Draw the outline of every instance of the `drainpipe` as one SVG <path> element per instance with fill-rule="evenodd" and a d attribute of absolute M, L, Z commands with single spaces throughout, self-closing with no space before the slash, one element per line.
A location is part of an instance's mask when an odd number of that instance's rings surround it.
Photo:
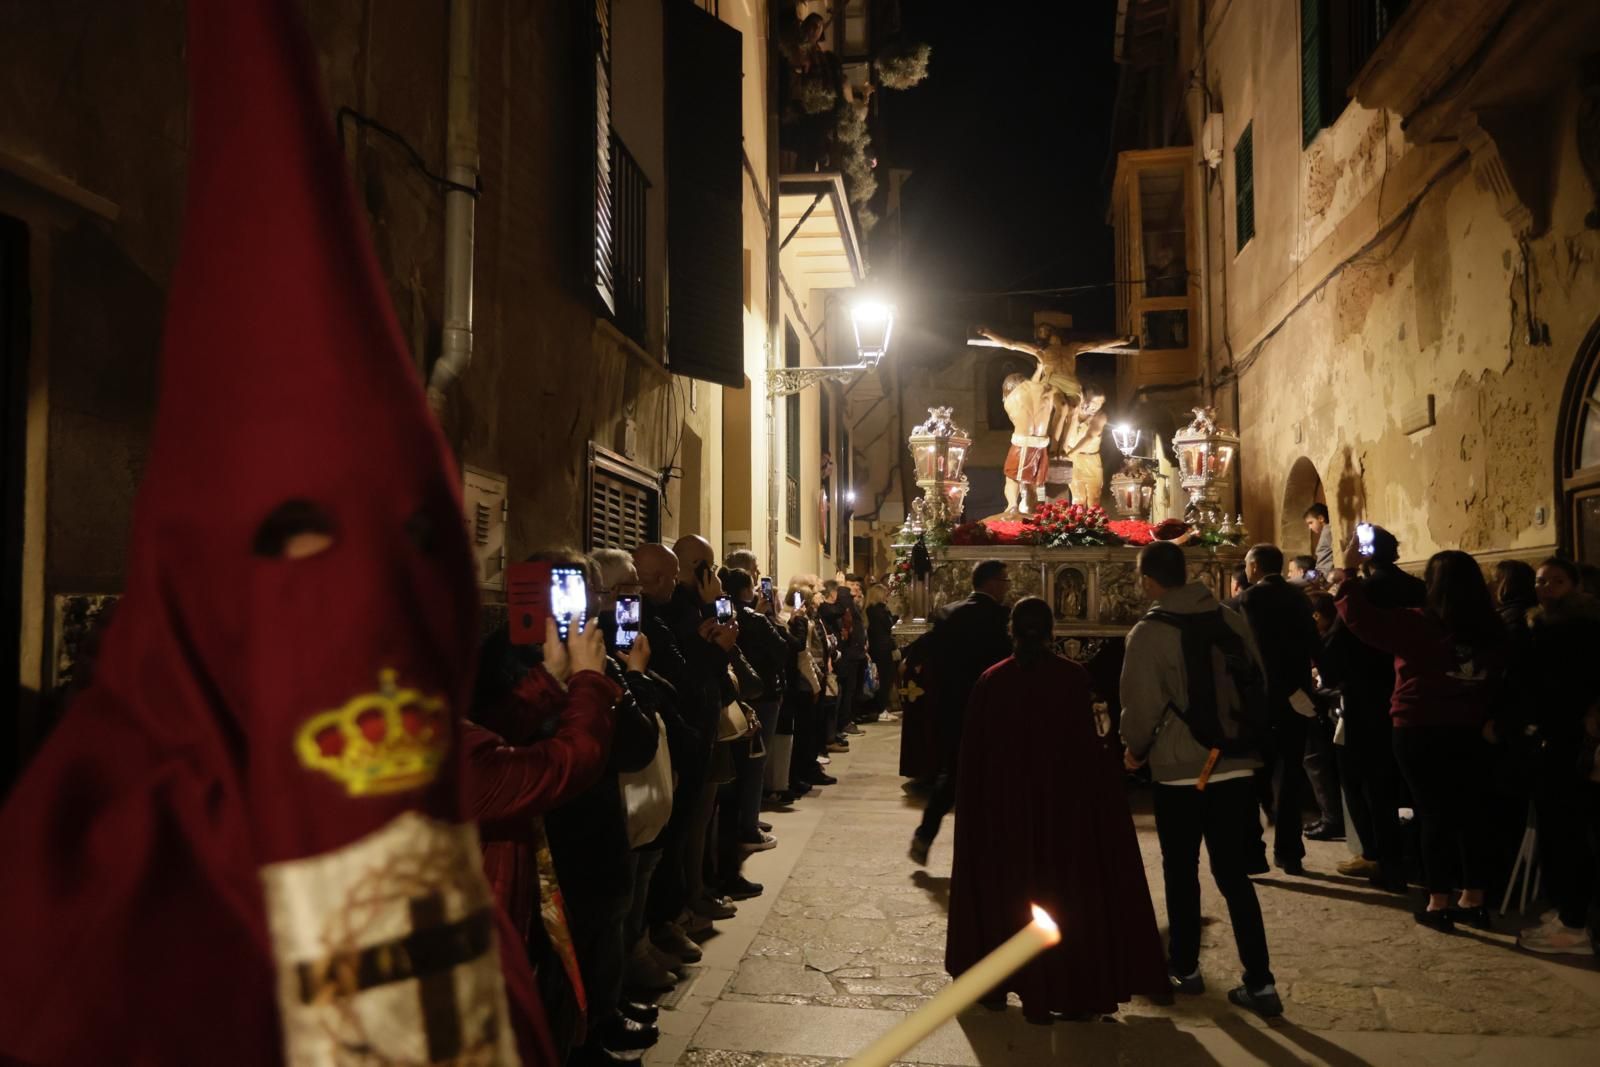
<path fill-rule="evenodd" d="M 479 187 L 478 119 L 476 89 L 476 0 L 452 0 L 448 44 L 446 178 L 454 185 L 445 192 L 444 317 L 440 358 L 434 364 L 427 386 L 429 404 L 436 414 L 442 411 L 448 391 L 470 363 L 473 347 L 472 333 L 475 227 L 475 198 L 471 191 Z"/>
<path fill-rule="evenodd" d="M 768 4 L 768 56 L 767 167 L 769 212 L 767 222 L 767 310 L 769 323 L 767 361 L 768 381 L 773 369 L 784 365 L 783 341 L 784 336 L 780 286 L 779 186 L 780 150 L 779 103 L 781 68 L 778 46 L 779 4 Z M 751 387 L 767 390 L 767 575 L 778 575 L 780 528 L 779 456 L 777 445 L 777 426 L 781 409 L 779 398 L 772 394 L 767 380 Z"/>

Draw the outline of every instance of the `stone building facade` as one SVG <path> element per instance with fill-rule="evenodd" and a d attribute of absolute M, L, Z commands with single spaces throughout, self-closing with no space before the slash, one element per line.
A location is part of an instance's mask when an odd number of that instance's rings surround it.
<path fill-rule="evenodd" d="M 750 546 L 781 576 L 849 567 L 849 537 L 820 550 L 817 523 L 823 493 L 848 490 L 823 480 L 821 402 L 815 389 L 768 435 L 767 370 L 783 361 L 810 367 L 825 357 L 825 333 L 812 327 L 840 311 L 822 290 L 853 287 L 866 265 L 846 200 L 807 220 L 802 245 L 828 272 L 779 271 L 779 229 L 800 213 L 777 170 L 776 29 L 793 5 L 702 0 L 597 0 L 593 3 L 306 0 L 303 6 L 336 122 L 400 324 L 462 466 L 486 607 L 501 600 L 502 565 L 549 546 L 597 547 L 701 532 L 721 553 Z M 27 749 L 50 694 L 70 675 L 83 626 L 121 586 L 127 529 L 153 415 L 165 291 L 178 247 L 185 168 L 184 3 L 64 2 L 0 8 L 0 238 L 0 336 L 5 352 L 3 505 L 6 562 L 0 618 L 1 684 L 18 686 L 20 715 L 0 736 Z M 450 304 L 448 199 L 470 185 L 470 355 L 453 378 L 438 369 L 461 313 Z M 807 520 L 791 533 L 780 526 L 791 496 Z M 790 435 L 805 459 L 783 477 Z"/>
<path fill-rule="evenodd" d="M 1179 258 L 1187 277 L 1187 365 L 1166 359 L 1129 292 L 1124 327 L 1145 337 L 1146 351 L 1124 360 L 1123 383 L 1172 409 L 1211 402 L 1241 429 L 1241 504 L 1251 530 L 1299 552 L 1307 540 L 1300 515 L 1312 501 L 1326 501 L 1343 536 L 1359 518 L 1392 528 L 1413 563 L 1442 548 L 1532 558 L 1560 549 L 1589 562 L 1600 560 L 1600 422 L 1594 394 L 1600 330 L 1600 214 L 1596 214 L 1600 125 L 1600 6 L 1547 0 L 1128 0 L 1115 43 L 1123 71 L 1115 119 L 1118 249 L 1137 248 L 1140 225 L 1129 205 L 1157 200 L 1161 184 L 1129 179 L 1175 160 L 1181 195 Z M 1123 254 L 1119 278 L 1132 292 L 1160 268 L 1146 246 L 1143 257 Z"/>

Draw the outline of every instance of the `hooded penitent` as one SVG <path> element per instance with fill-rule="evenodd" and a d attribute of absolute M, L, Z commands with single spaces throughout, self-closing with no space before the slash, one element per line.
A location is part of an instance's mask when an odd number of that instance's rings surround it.
<path fill-rule="evenodd" d="M 191 125 L 185 227 L 168 306 L 159 410 L 135 516 L 125 590 L 89 689 L 72 704 L 0 815 L 0 1058 L 32 1063 L 499 1063 L 516 1061 L 496 946 L 495 916 L 472 827 L 461 822 L 456 728 L 473 670 L 476 600 L 453 463 L 405 352 L 338 152 L 309 43 L 288 0 L 188 0 Z"/>

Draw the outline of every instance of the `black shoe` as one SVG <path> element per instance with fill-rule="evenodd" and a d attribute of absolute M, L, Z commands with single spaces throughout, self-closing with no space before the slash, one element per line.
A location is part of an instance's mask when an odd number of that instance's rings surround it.
<path fill-rule="evenodd" d="M 1005 996 L 998 997 L 980 998 L 979 1004 L 990 1011 L 1000 1012 L 1006 1010 L 1007 1006 L 1007 1000 Z"/>
<path fill-rule="evenodd" d="M 1452 923 L 1466 925 L 1481 931 L 1489 931 L 1493 929 L 1492 915 L 1484 905 L 1469 908 L 1452 906 L 1445 909 L 1445 913 Z"/>
<path fill-rule="evenodd" d="M 818 786 L 829 786 L 837 783 L 838 779 L 824 772 L 820 770 L 813 773 L 810 780 L 813 785 Z"/>
<path fill-rule="evenodd" d="M 1246 862 L 1245 871 L 1246 875 L 1263 875 L 1269 873 L 1271 869 L 1264 855 Z"/>
<path fill-rule="evenodd" d="M 849 735 L 861 735 L 863 732 L 857 724 L 853 721 L 846 724 L 843 729 L 843 733 Z"/>
<path fill-rule="evenodd" d="M 772 824 L 763 820 L 758 820 L 757 825 L 759 830 L 765 833 L 771 832 L 773 828 Z"/>
<path fill-rule="evenodd" d="M 1342 826 L 1331 822 L 1320 821 L 1304 831 L 1304 835 L 1308 840 L 1325 841 L 1345 840 L 1345 834 Z"/>
<path fill-rule="evenodd" d="M 1306 872 L 1301 859 L 1280 859 L 1276 861 L 1277 868 L 1283 873 L 1293 876 L 1304 876 Z"/>
<path fill-rule="evenodd" d="M 732 900 L 737 901 L 753 898 L 762 894 L 765 886 L 753 882 L 741 876 L 737 875 L 723 881 L 721 887 L 724 894 Z"/>
<path fill-rule="evenodd" d="M 627 1017 L 619 1012 L 598 1024 L 592 1034 L 592 1040 L 612 1052 L 635 1051 L 648 1048 L 656 1044 L 660 1036 L 658 1028 L 652 1023 L 642 1023 Z"/>
<path fill-rule="evenodd" d="M 634 1058 L 605 1048 L 597 1043 L 591 1043 L 574 1051 L 568 1061 L 571 1067 L 634 1067 L 638 1061 Z"/>
<path fill-rule="evenodd" d="M 619 1005 L 620 1012 L 627 1017 L 643 1024 L 655 1024 L 659 1016 L 659 1010 L 658 1005 L 624 1000 Z"/>
<path fill-rule="evenodd" d="M 1174 973 L 1169 969 L 1169 980 L 1174 992 L 1190 995 L 1202 995 L 1206 989 L 1204 980 L 1198 969 L 1192 974 L 1187 976 L 1181 976 Z"/>
<path fill-rule="evenodd" d="M 807 794 L 812 790 L 813 786 L 811 782 L 803 780 L 792 781 L 788 790 L 788 794 L 791 798 L 791 802 Z"/>
<path fill-rule="evenodd" d="M 1448 909 L 1442 910 L 1429 910 L 1425 908 L 1414 913 L 1415 921 L 1419 924 L 1444 933 L 1454 933 L 1454 923 Z"/>
<path fill-rule="evenodd" d="M 1228 994 L 1229 1002 L 1252 1011 L 1264 1018 L 1274 1018 L 1283 1015 L 1282 1002 L 1274 987 L 1268 986 L 1256 991 L 1249 990 L 1247 986 L 1242 985 L 1231 990 Z"/>

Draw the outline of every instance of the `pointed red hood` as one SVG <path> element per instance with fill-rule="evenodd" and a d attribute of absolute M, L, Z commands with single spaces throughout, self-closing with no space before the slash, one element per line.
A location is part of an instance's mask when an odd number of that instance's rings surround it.
<path fill-rule="evenodd" d="M 273 1062 L 304 1040 L 365 1041 L 312 1014 L 330 1001 L 359 1023 L 364 997 L 445 995 L 415 1038 L 430 1052 L 482 1044 L 505 1017 L 492 941 L 479 953 L 487 897 L 470 828 L 460 827 L 454 735 L 474 663 L 476 597 L 453 460 L 431 415 L 394 319 L 336 143 L 311 48 L 290 0 L 188 0 L 192 129 L 184 233 L 169 296 L 159 407 L 146 475 L 137 499 L 125 594 L 103 642 L 93 684 L 71 707 L 0 815 L 0 1005 L 31 1022 L 24 1032 L 0 1026 L 0 1054 L 32 1062 Z M 438 928 L 458 955 L 442 975 L 377 973 L 375 993 L 329 985 L 341 959 Z M 331 534 L 331 547 L 303 559 L 277 554 L 286 534 L 307 528 Z"/>

